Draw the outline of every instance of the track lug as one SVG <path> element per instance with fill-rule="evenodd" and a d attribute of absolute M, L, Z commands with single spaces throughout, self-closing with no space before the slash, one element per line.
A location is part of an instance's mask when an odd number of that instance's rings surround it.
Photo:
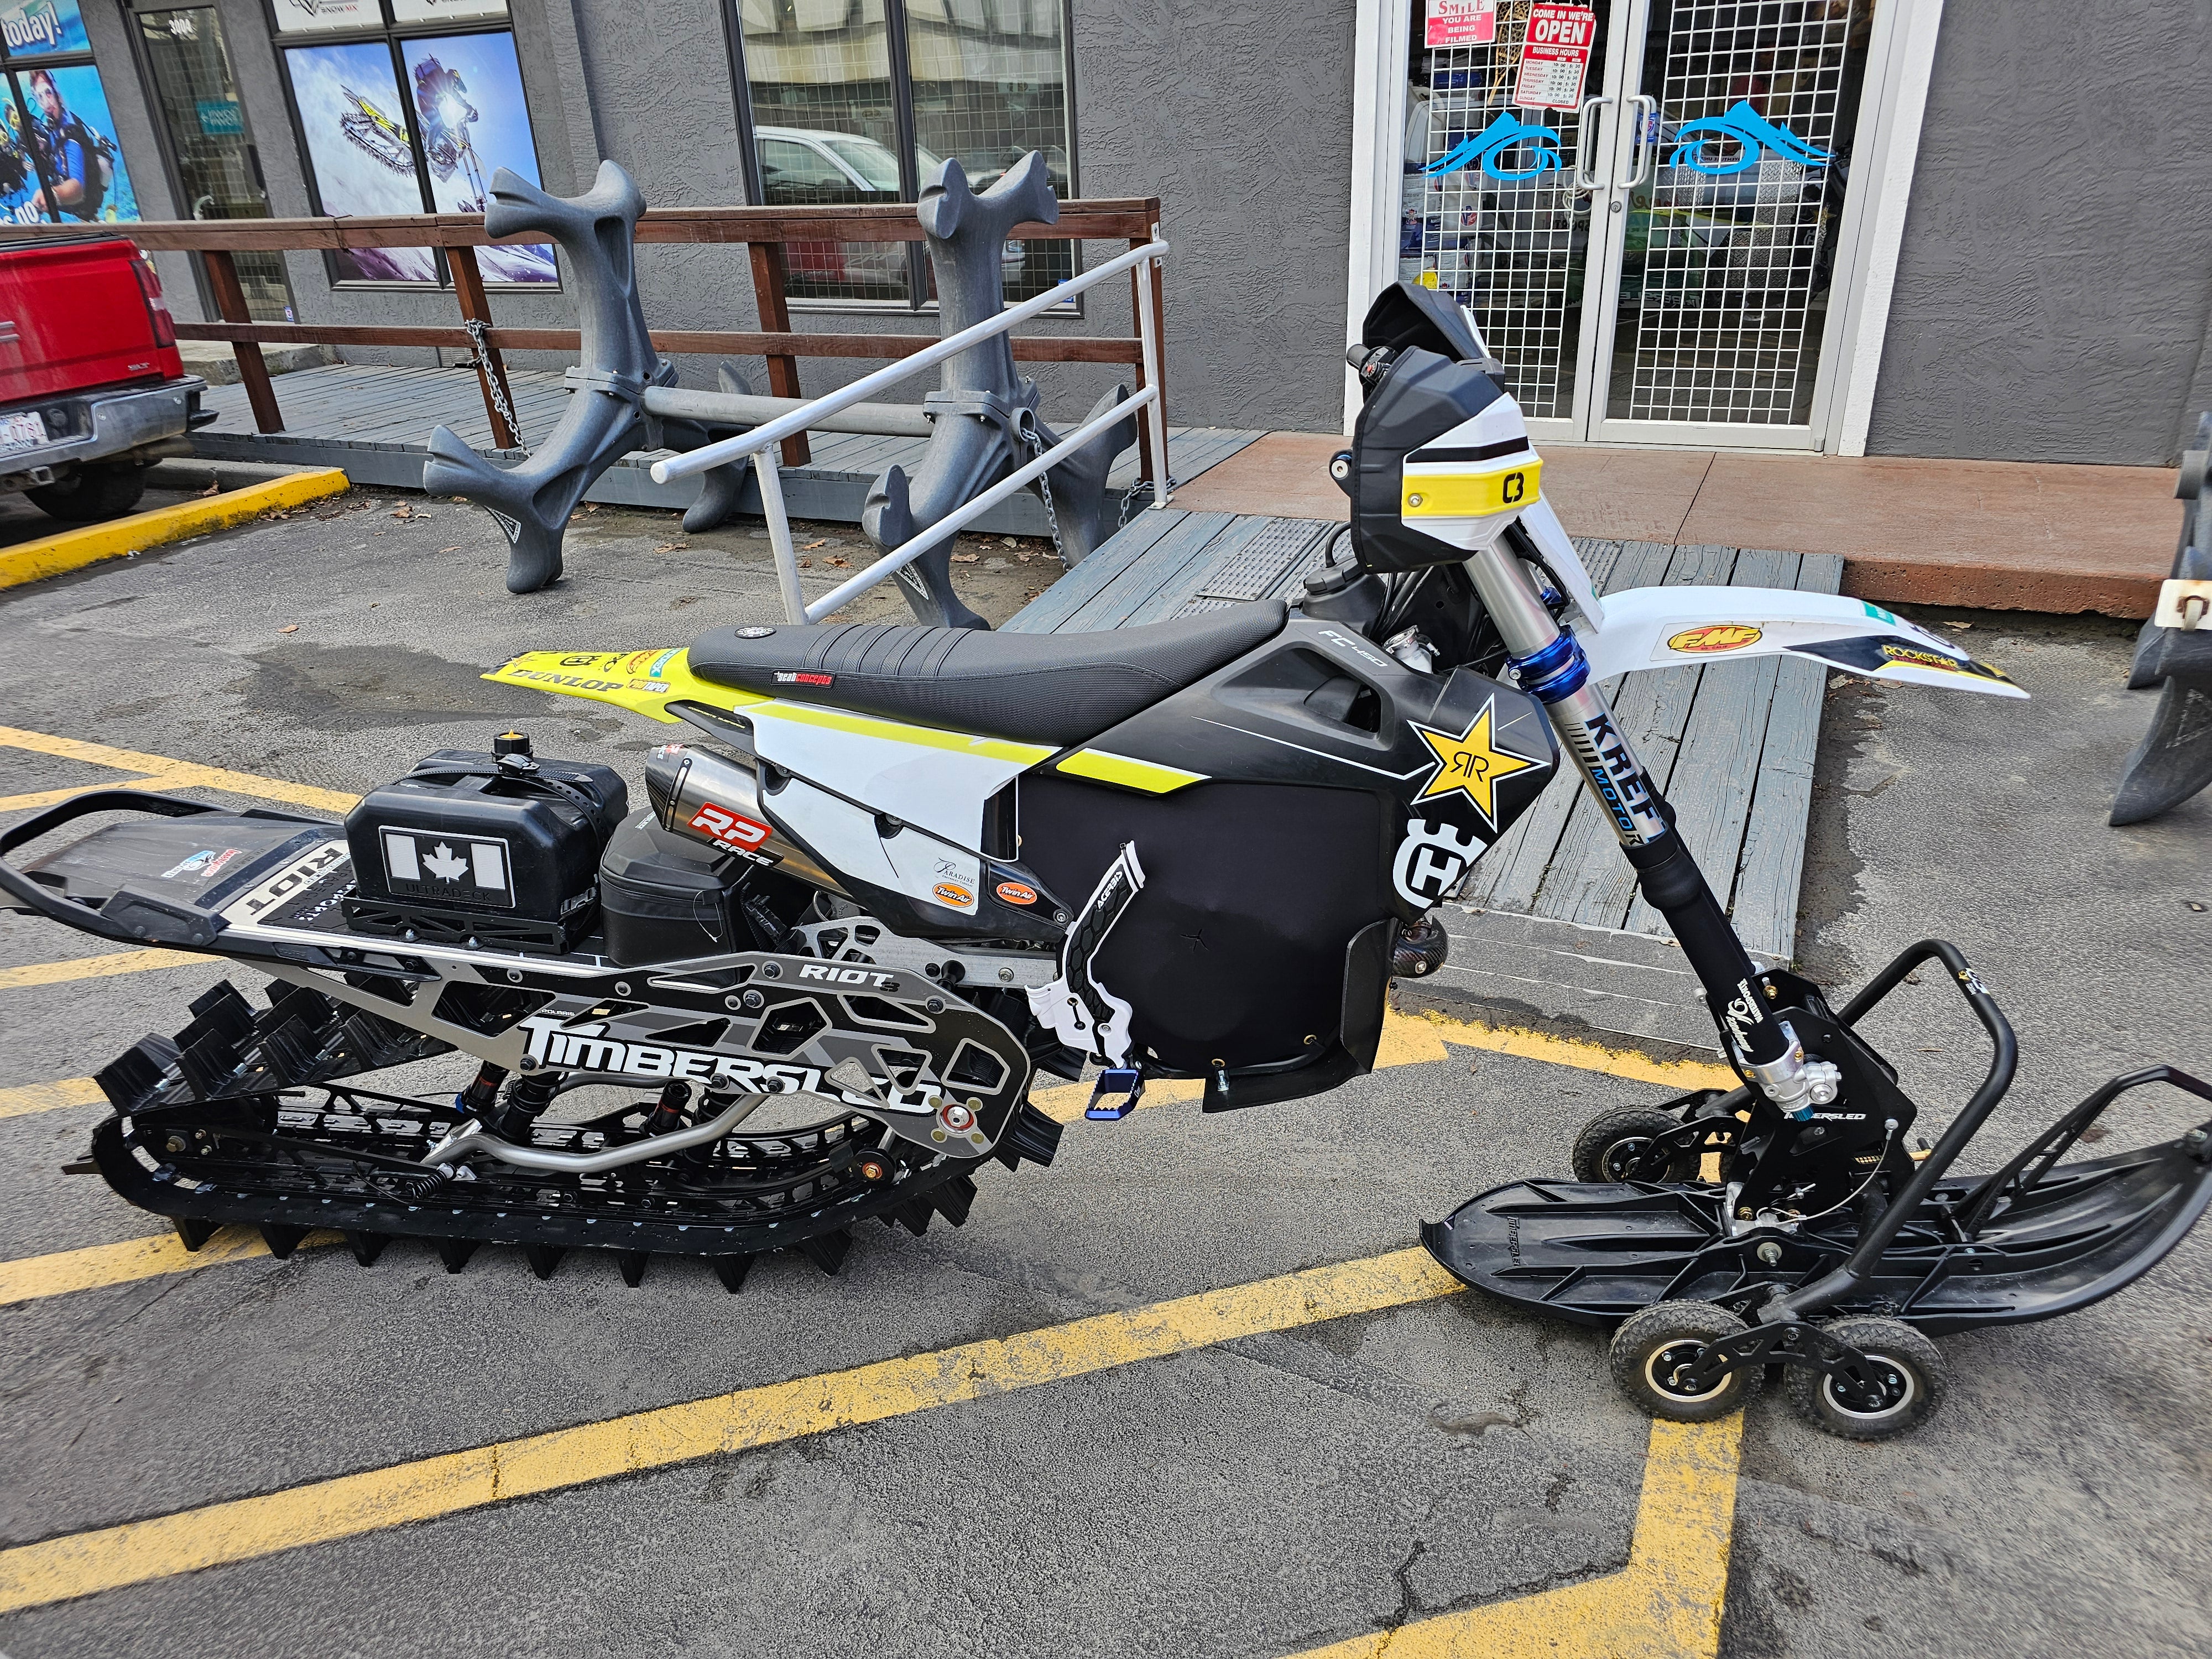
<path fill-rule="evenodd" d="M 727 1291 L 734 1295 L 740 1291 L 748 1273 L 752 1258 L 749 1255 L 708 1258 L 709 1263 Z"/>
<path fill-rule="evenodd" d="M 934 1206 L 927 1197 L 915 1200 L 886 1215 L 885 1221 L 895 1220 L 902 1224 L 915 1237 L 924 1236 L 935 1213 Z"/>
<path fill-rule="evenodd" d="M 374 1263 L 389 1241 L 388 1236 L 380 1233 L 349 1230 L 343 1234 L 347 1245 L 359 1265 L 368 1267 Z"/>
<path fill-rule="evenodd" d="M 526 1261 L 536 1278 L 541 1282 L 550 1280 L 565 1253 L 563 1248 L 532 1243 L 523 1248 Z"/>
<path fill-rule="evenodd" d="M 272 1257 L 281 1261 L 289 1258 L 308 1230 L 304 1227 L 276 1224 L 262 1224 L 258 1231 Z"/>
<path fill-rule="evenodd" d="M 217 1224 L 197 1218 L 179 1217 L 172 1218 L 179 1239 L 187 1251 L 197 1252 L 217 1230 Z"/>
<path fill-rule="evenodd" d="M 644 1276 L 650 1253 L 645 1250 L 620 1249 L 614 1252 L 620 1273 L 628 1287 L 636 1288 Z"/>
<path fill-rule="evenodd" d="M 957 1177 L 933 1189 L 928 1196 L 936 1209 L 955 1227 L 963 1225 L 969 1214 L 976 1191 L 973 1180 L 964 1176 Z"/>
<path fill-rule="evenodd" d="M 848 1229 L 801 1240 L 797 1248 L 826 1273 L 834 1276 L 838 1271 L 853 1240 Z"/>
<path fill-rule="evenodd" d="M 434 1241 L 434 1246 L 449 1274 L 460 1273 L 478 1247 L 480 1241 L 465 1238 L 440 1238 Z"/>

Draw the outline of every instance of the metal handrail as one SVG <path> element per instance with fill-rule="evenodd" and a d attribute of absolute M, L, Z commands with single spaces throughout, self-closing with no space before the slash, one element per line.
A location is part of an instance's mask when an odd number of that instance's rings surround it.
<path fill-rule="evenodd" d="M 660 483 L 749 458 L 758 481 L 787 622 L 811 624 L 890 577 L 1047 471 L 1060 459 L 1134 411 L 1142 411 L 1158 460 L 1152 509 L 1165 507 L 1170 498 L 1165 433 L 1160 398 L 1160 356 L 1151 282 L 1141 275 L 1136 282 L 1139 342 L 1146 381 L 1134 395 L 1063 438 L 995 485 L 913 538 L 810 606 L 805 601 L 774 448 L 783 440 L 1066 301 L 1107 278 L 1161 261 L 1170 249 L 1156 234 L 1154 240 L 806 404 L 748 432 L 653 463 L 649 476 Z"/>

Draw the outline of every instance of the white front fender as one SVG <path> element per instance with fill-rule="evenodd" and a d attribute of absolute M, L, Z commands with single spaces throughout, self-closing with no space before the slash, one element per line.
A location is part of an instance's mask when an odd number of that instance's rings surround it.
<path fill-rule="evenodd" d="M 1640 670 L 1788 653 L 1807 656 L 1832 668 L 1879 680 L 1905 682 L 2009 697 L 2027 696 L 2001 672 L 1960 652 L 1954 643 L 1869 603 L 1842 596 L 1748 587 L 1686 586 L 1634 589 L 1607 595 L 1583 641 L 1594 681 Z"/>

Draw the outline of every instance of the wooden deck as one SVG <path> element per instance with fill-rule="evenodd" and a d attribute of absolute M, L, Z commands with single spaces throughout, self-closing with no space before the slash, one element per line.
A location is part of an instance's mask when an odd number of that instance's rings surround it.
<path fill-rule="evenodd" d="M 1479 863 L 1467 892 L 1445 911 L 1453 959 L 1424 992 L 1443 991 L 1516 1013 L 1580 1021 L 1602 1030 L 1711 1048 L 1714 1033 L 1694 981 L 1660 918 L 1635 893 L 1633 873 L 1586 792 L 1564 778 Z M 1786 963 L 1793 949 L 1825 670 L 1805 659 L 1769 658 L 1638 673 L 1607 684 L 1621 725 L 1676 810 L 1680 830 L 1760 964 Z M 1006 624 L 1014 632 L 1090 632 L 1170 618 L 1244 599 L 1296 596 L 1336 524 L 1171 508 L 1146 513 Z M 1836 592 L 1843 562 L 1833 556 L 1577 539 L 1601 592 L 1661 585 L 1735 585 Z"/>
<path fill-rule="evenodd" d="M 495 448 L 475 373 L 471 369 L 340 364 L 295 371 L 274 381 L 288 429 L 276 434 L 256 432 L 242 385 L 210 387 L 202 401 L 222 419 L 194 434 L 195 453 L 211 459 L 338 466 L 357 483 L 419 489 L 429 434 L 442 423 L 501 465 L 520 463 L 530 451 Z M 857 522 L 868 489 L 890 464 L 919 465 L 927 440 L 817 433 L 811 437 L 811 465 L 781 471 L 787 509 L 794 518 Z M 591 501 L 681 510 L 697 498 L 696 478 L 656 485 L 647 469 L 663 452 L 632 453 L 607 469 L 586 495 Z M 1186 483 L 1263 434 L 1254 430 L 1171 428 L 1169 441 L 1170 477 Z M 516 416 L 525 437 L 544 438 L 557 423 L 570 396 L 559 373 L 516 370 L 510 376 Z M 1048 528 L 1041 504 L 1024 491 L 975 523 L 985 533 L 1044 535 Z M 1124 491 L 1137 481 L 1137 456 L 1133 447 L 1109 475 L 1109 489 Z M 750 480 L 741 511 L 758 514 L 757 488 Z"/>

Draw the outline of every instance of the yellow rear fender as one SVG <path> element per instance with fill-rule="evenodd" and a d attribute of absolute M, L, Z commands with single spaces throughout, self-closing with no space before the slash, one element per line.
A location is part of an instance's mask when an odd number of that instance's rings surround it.
<path fill-rule="evenodd" d="M 699 679 L 690 672 L 686 647 L 659 647 L 626 651 L 544 651 L 522 653 L 481 678 L 492 682 L 607 703 L 665 722 L 675 723 L 680 717 L 667 711 L 671 702 L 693 702 L 717 709 L 738 709 L 770 700 L 761 696 Z"/>

